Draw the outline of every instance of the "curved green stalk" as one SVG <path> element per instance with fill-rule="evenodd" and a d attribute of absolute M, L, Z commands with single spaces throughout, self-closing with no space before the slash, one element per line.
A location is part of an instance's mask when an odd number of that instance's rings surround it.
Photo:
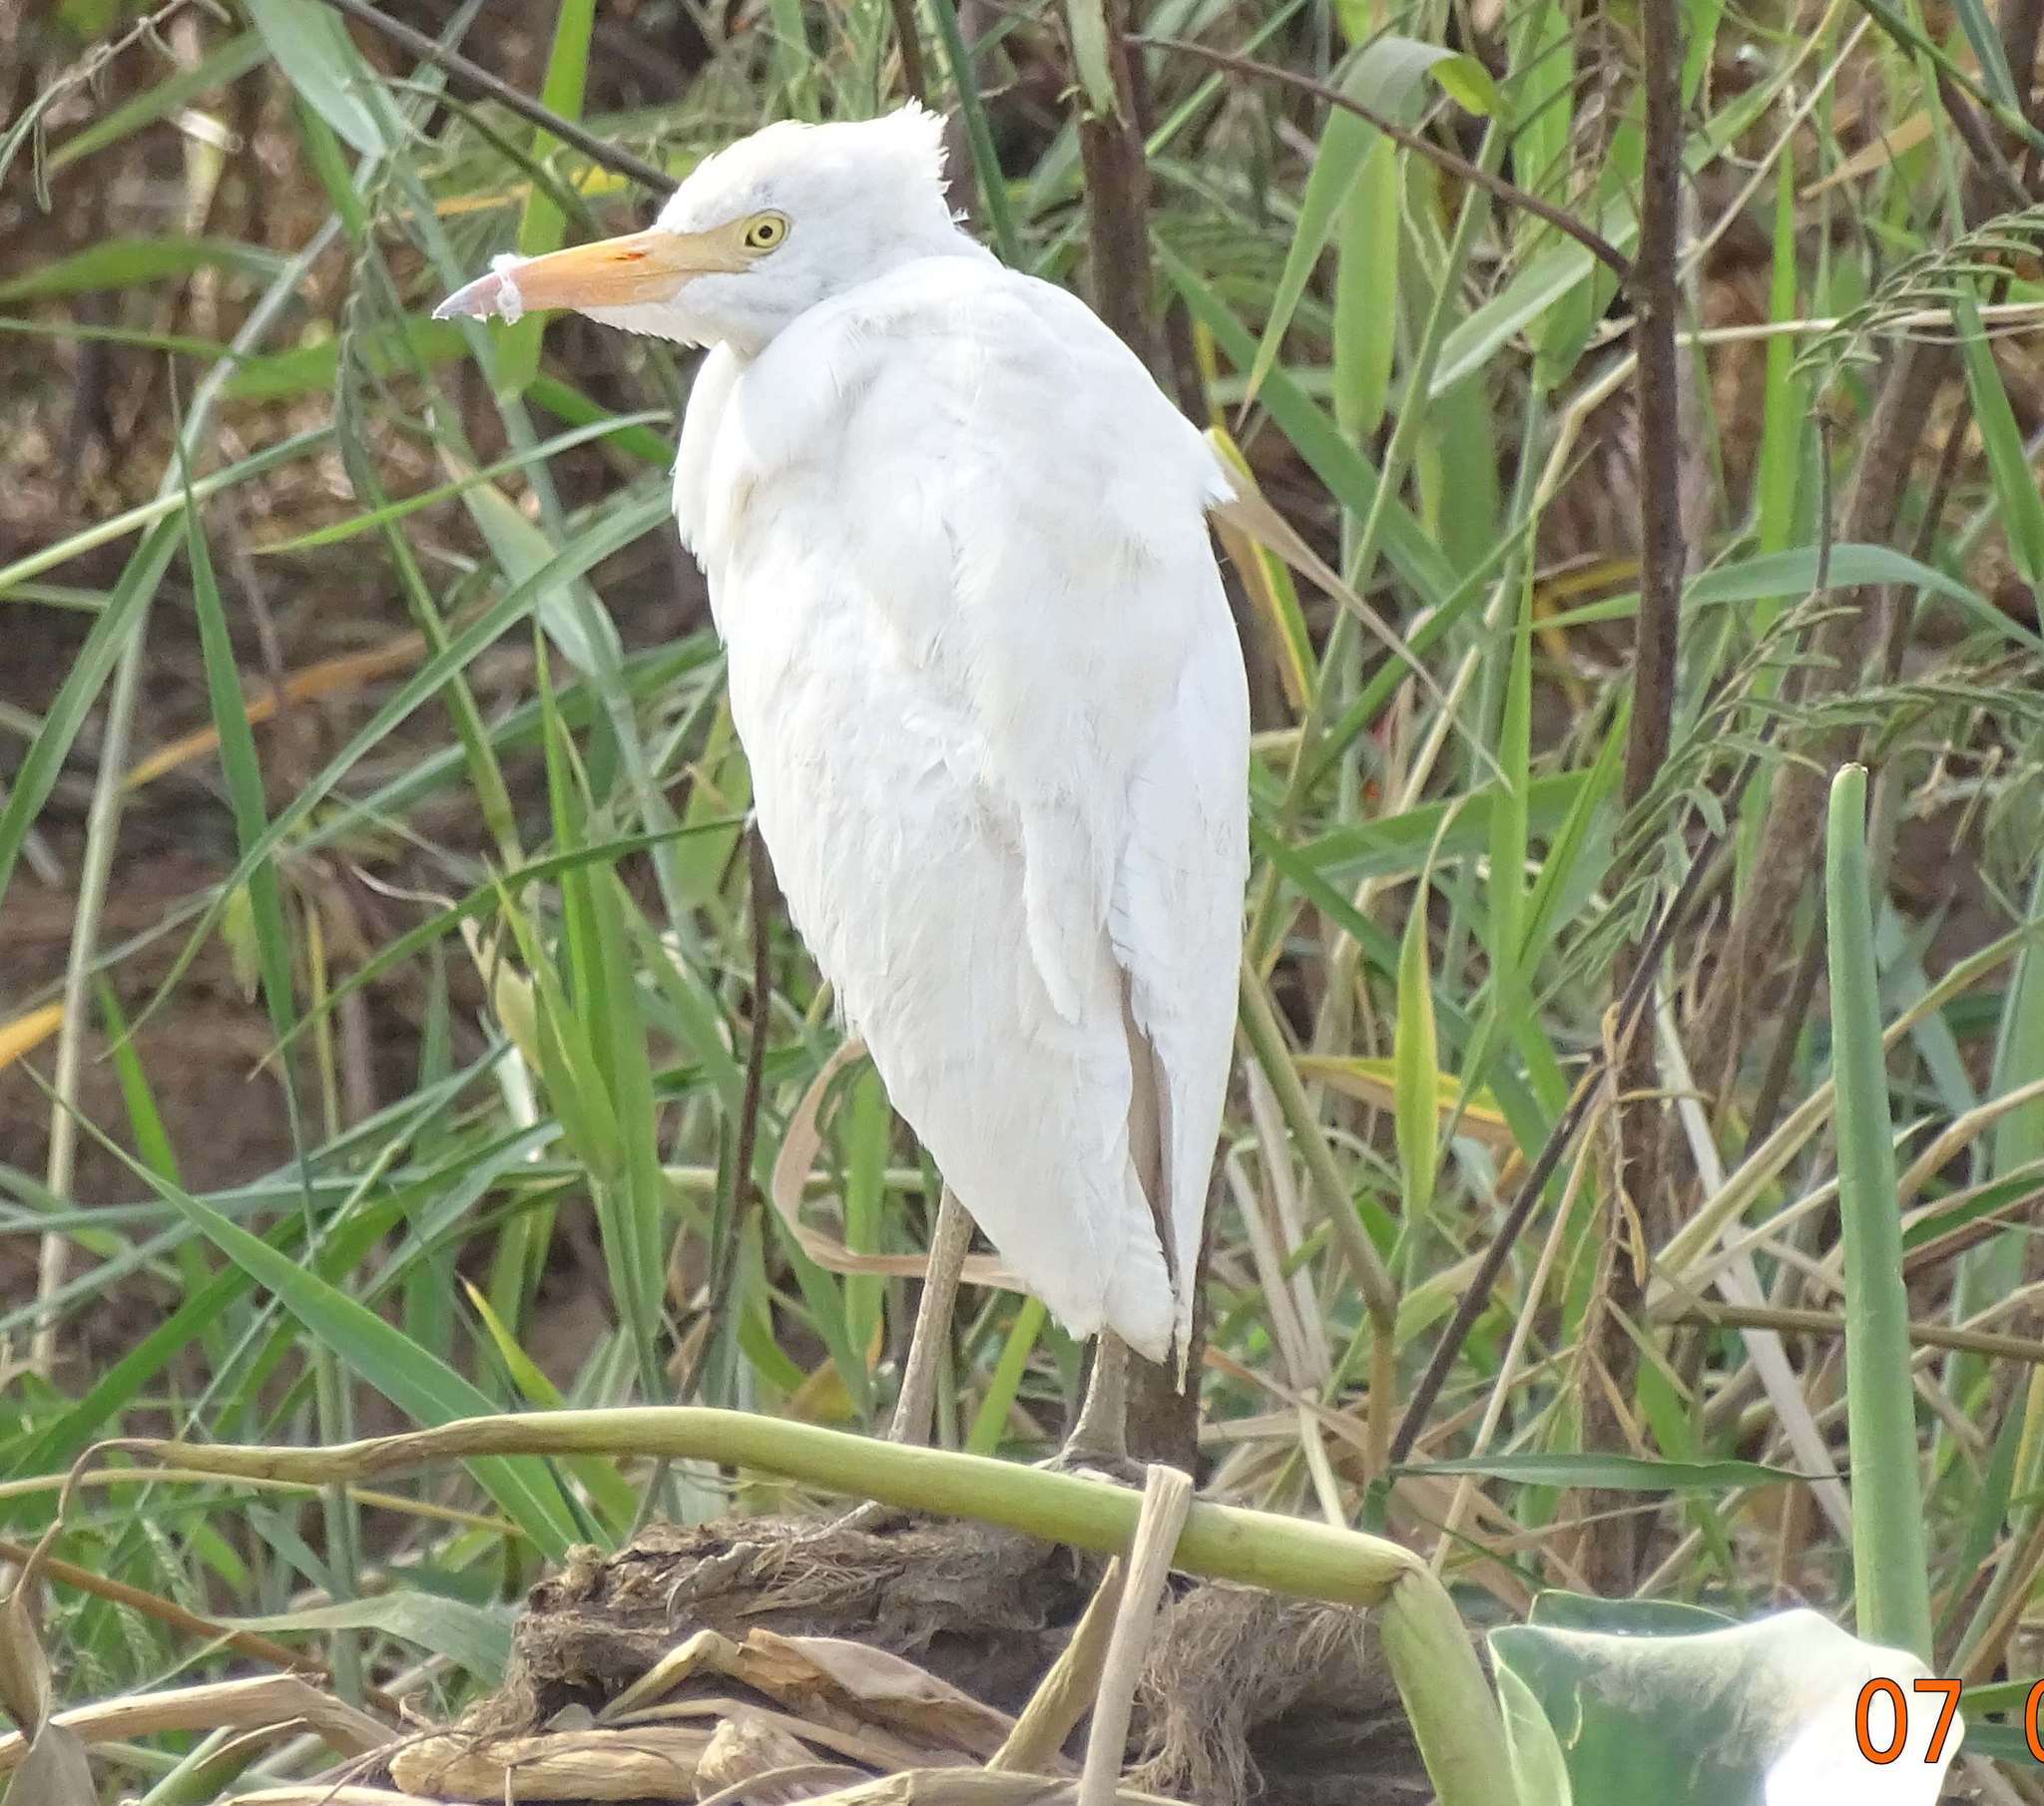
<path fill-rule="evenodd" d="M 667 1461 L 705 1461 L 760 1470 L 829 1493 L 864 1498 L 915 1511 L 970 1519 L 1103 1554 L 1125 1552 L 1137 1528 L 1141 1495 L 1115 1484 L 943 1450 L 908 1447 L 790 1420 L 699 1407 L 649 1407 L 476 1417 L 422 1431 L 328 1447 L 199 1445 L 128 1438 L 101 1446 L 154 1457 L 187 1473 L 329 1486 L 426 1464 L 484 1456 L 628 1455 Z M 1475 1654 L 1446 1591 L 1421 1559 L 1393 1542 L 1319 1523 L 1198 1501 L 1191 1508 L 1173 1563 L 1184 1572 L 1298 1596 L 1382 1609 L 1382 1642 L 1442 1806 L 1514 1806 L 1502 1763 L 1502 1725 Z"/>

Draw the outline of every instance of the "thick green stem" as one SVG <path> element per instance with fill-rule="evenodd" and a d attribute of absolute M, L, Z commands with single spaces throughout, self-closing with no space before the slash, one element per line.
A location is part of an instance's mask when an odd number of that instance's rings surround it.
<path fill-rule="evenodd" d="M 1137 1528 L 1141 1496 L 1114 1484 L 948 1451 L 904 1447 L 797 1422 L 694 1406 L 483 1416 L 413 1433 L 324 1448 L 207 1445 L 130 1438 L 101 1446 L 148 1455 L 190 1473 L 328 1486 L 431 1463 L 485 1456 L 594 1454 L 709 1463 L 762 1470 L 827 1492 L 942 1516 L 964 1517 L 1103 1554 L 1125 1552 Z M 1303 1520 L 1202 1502 L 1193 1504 L 1172 1563 L 1180 1571 L 1303 1597 L 1384 1609 L 1384 1644 L 1442 1806 L 1513 1806 L 1501 1761 L 1502 1724 L 1448 1594 L 1419 1558 L 1390 1541 Z"/>

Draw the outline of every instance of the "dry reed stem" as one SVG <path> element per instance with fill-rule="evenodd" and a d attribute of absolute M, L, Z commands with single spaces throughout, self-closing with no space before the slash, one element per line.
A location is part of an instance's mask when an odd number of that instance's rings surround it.
<path fill-rule="evenodd" d="M 1124 1567 L 1120 1557 L 1110 1562 L 1100 1582 L 1066 1644 L 1030 1698 L 1005 1743 L 986 1764 L 995 1771 L 1039 1772 L 1051 1766 L 1074 1728 L 1091 1707 L 1108 1654 L 1110 1639 L 1117 1623 L 1124 1587 Z"/>
<path fill-rule="evenodd" d="M 365 1755 L 388 1745 L 391 1733 L 385 1724 L 292 1675 L 273 1675 L 117 1697 L 54 1713 L 51 1721 L 90 1743 L 110 1743 L 168 1732 L 228 1729 L 247 1732 L 309 1728 L 344 1756 Z M 0 1736 L 0 1775 L 12 1771 L 28 1756 L 28 1741 L 17 1731 Z"/>
<path fill-rule="evenodd" d="M 1094 1704 L 1077 1806 L 1109 1806 L 1124 1762 L 1135 1694 L 1156 1622 L 1157 1610 L 1193 1497 L 1191 1477 L 1176 1468 L 1154 1463 L 1147 1471 L 1140 1515 L 1129 1559 L 1129 1575 L 1117 1608 Z"/>

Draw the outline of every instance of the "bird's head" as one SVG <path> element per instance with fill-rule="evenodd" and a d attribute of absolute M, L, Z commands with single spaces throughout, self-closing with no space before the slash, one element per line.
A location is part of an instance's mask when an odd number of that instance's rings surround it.
<path fill-rule="evenodd" d="M 750 356 L 808 308 L 916 258 L 977 249 L 957 226 L 945 199 L 940 118 L 912 103 L 883 118 L 861 122 L 771 125 L 704 160 L 673 195 L 650 229 L 529 258 L 499 257 L 492 271 L 451 294 L 434 314 L 515 317 L 527 310 L 569 308 L 616 327 L 690 344 L 726 343 Z"/>

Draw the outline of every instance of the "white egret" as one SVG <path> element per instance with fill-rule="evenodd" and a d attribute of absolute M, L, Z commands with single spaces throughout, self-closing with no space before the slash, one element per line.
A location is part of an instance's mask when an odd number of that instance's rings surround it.
<path fill-rule="evenodd" d="M 867 1047 L 894 1106 L 930 1151 L 948 1186 L 931 1267 L 954 1281 L 967 1233 L 949 1191 L 1071 1333 L 1104 1336 L 1070 1456 L 1112 1458 L 1124 1448 L 1123 1350 L 1183 1366 L 1235 1023 L 1247 841 L 1248 698 L 1243 662 L 1206 521 L 1234 492 L 1215 454 L 1132 353 L 1079 299 L 1007 267 L 962 230 L 946 200 L 939 118 L 913 104 L 873 122 L 770 126 L 709 158 L 679 188 L 651 229 L 498 266 L 445 301 L 440 314 L 571 308 L 630 331 L 709 348 L 690 392 L 673 499 L 682 537 L 703 566 L 728 658 L 731 710 L 752 766 L 758 821 L 796 926 Z M 919 1318 L 911 1374 L 934 1341 Z"/>

